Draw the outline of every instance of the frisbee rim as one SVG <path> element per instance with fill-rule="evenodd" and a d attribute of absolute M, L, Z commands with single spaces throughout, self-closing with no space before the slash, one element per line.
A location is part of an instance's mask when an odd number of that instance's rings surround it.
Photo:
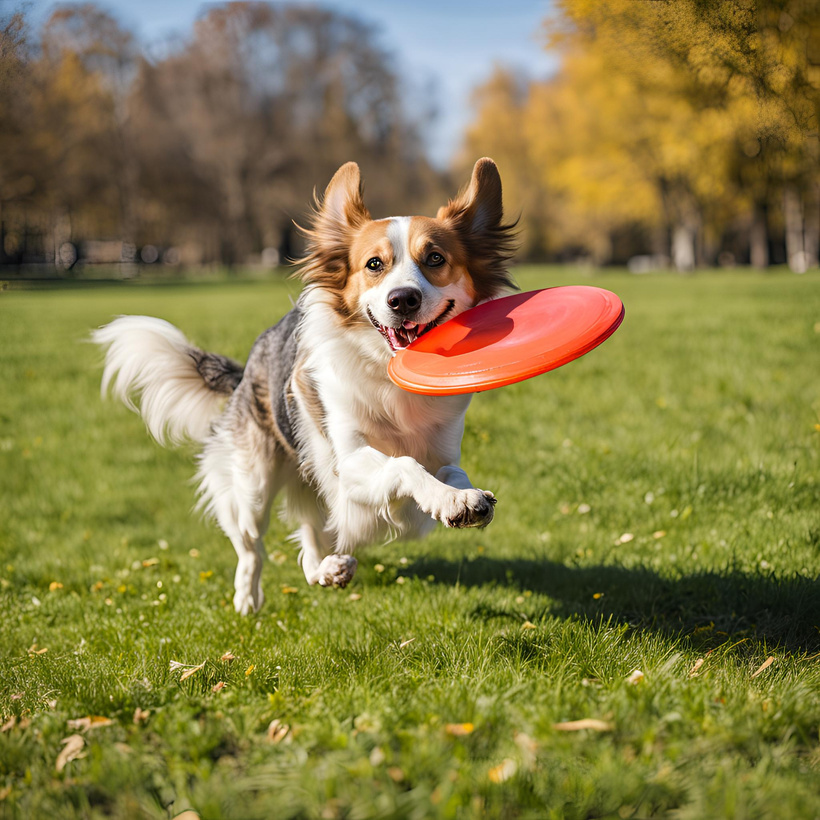
<path fill-rule="evenodd" d="M 500 299 L 510 298 L 531 293 L 535 294 L 567 288 L 583 288 L 598 292 L 609 301 L 614 300 L 613 306 L 619 305 L 620 309 L 617 316 L 598 334 L 579 347 L 545 364 L 537 361 L 537 355 L 527 361 L 527 366 L 516 372 L 506 373 L 502 370 L 491 378 L 487 378 L 479 383 L 434 384 L 416 382 L 406 374 L 396 372 L 400 368 L 406 351 L 412 352 L 414 343 L 407 348 L 397 351 L 388 364 L 388 375 L 392 382 L 405 391 L 419 395 L 439 396 L 472 394 L 511 385 L 559 368 L 585 355 L 608 339 L 621 325 L 625 316 L 625 308 L 621 299 L 615 294 L 603 288 L 585 285 L 567 285 L 539 289 L 516 294 L 511 294 Z M 489 373 L 499 369 L 491 367 L 484 371 L 474 371 Z M 456 321 L 470 311 L 466 311 L 450 321 Z M 478 306 L 490 305 L 500 300 L 494 300 Z M 410 371 L 410 375 L 420 375 L 414 371 Z"/>

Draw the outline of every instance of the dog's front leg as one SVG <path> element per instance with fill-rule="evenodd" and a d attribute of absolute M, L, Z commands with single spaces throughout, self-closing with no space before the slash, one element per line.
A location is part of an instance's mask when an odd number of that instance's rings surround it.
<path fill-rule="evenodd" d="M 495 502 L 493 494 L 473 487 L 463 470 L 453 465 L 442 467 L 435 478 L 412 457 L 391 457 L 365 444 L 351 451 L 340 460 L 339 475 L 345 495 L 350 501 L 378 509 L 386 509 L 393 500 L 412 498 L 422 511 L 449 527 L 485 527 L 492 521 Z"/>

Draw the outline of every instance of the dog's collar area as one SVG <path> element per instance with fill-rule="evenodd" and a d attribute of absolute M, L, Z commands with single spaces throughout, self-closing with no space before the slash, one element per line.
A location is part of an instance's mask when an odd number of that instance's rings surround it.
<path fill-rule="evenodd" d="M 414 341 L 428 332 L 446 319 L 455 306 L 455 300 L 449 300 L 445 309 L 435 320 L 423 325 L 415 324 L 407 320 L 403 321 L 399 327 L 394 327 L 383 325 L 376 320 L 369 307 L 366 307 L 367 318 L 385 339 L 393 353 L 406 348 Z"/>

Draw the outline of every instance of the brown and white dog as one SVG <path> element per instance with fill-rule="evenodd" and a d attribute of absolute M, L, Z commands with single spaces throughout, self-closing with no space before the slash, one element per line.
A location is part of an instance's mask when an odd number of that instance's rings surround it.
<path fill-rule="evenodd" d="M 421 537 L 438 521 L 449 527 L 485 527 L 492 519 L 496 498 L 489 492 L 474 488 L 458 462 L 469 396 L 428 397 L 404 392 L 389 380 L 386 367 L 393 353 L 443 321 L 515 287 L 507 271 L 513 245 L 512 226 L 503 222 L 501 181 L 495 163 L 484 158 L 476 163 L 469 186 L 434 217 L 403 217 L 372 220 L 364 204 L 358 165 L 348 162 L 332 177 L 308 232 L 309 252 L 299 272 L 307 285 L 294 308 L 255 342 L 245 366 L 194 347 L 178 329 L 159 318 L 124 315 L 94 332 L 93 339 L 107 350 L 102 387 L 141 413 L 151 434 L 162 444 L 188 439 L 203 443 L 198 472 L 202 508 L 215 517 L 237 552 L 234 605 L 241 614 L 259 609 L 263 602 L 261 575 L 265 554 L 263 542 L 275 496 L 285 490 L 284 515 L 298 526 L 301 564 L 309 584 L 346 586 L 358 565 L 351 553 L 360 545 L 397 536 Z"/>

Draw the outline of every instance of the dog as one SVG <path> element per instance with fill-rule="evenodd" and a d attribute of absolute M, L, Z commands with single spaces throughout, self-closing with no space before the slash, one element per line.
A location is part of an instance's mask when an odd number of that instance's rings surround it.
<path fill-rule="evenodd" d="M 493 518 L 496 499 L 491 492 L 475 488 L 459 464 L 464 422 L 471 395 L 433 397 L 405 392 L 390 381 L 386 369 L 391 356 L 439 324 L 476 305 L 517 289 L 507 269 L 514 251 L 514 224 L 504 223 L 501 180 L 495 163 L 486 157 L 475 164 L 469 185 L 431 218 L 419 216 L 372 219 L 365 205 L 359 167 L 350 161 L 335 173 L 305 230 L 308 251 L 297 272 L 306 284 L 293 309 L 257 339 L 244 366 L 226 357 L 197 349 L 177 328 L 159 318 L 123 315 L 92 333 L 92 339 L 106 351 L 101 393 L 110 393 L 141 414 L 151 435 L 162 445 L 189 440 L 203 444 L 198 459 L 199 507 L 216 520 L 238 553 L 233 604 L 241 615 L 259 610 L 265 600 L 260 582 L 265 555 L 263 542 L 275 496 L 284 490 L 284 516 L 298 527 L 299 559 L 308 584 L 345 587 L 356 572 L 355 548 L 392 537 L 424 537 L 438 521 L 451 528 L 486 527 Z"/>

